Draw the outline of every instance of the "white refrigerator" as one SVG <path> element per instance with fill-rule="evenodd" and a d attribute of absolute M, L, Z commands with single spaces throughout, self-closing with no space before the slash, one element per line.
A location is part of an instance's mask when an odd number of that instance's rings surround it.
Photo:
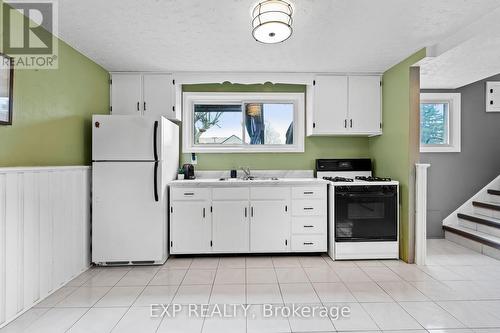
<path fill-rule="evenodd" d="M 161 264 L 168 258 L 168 182 L 176 178 L 179 162 L 179 129 L 177 125 L 163 117 L 148 118 L 143 116 L 107 115 L 93 115 L 92 124 L 92 262 L 101 265 Z"/>

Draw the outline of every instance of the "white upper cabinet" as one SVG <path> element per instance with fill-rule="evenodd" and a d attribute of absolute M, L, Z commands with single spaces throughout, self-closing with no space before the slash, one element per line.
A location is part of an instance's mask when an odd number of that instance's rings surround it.
<path fill-rule="evenodd" d="M 111 90 L 111 112 L 114 116 L 118 114 L 135 115 L 158 116 L 164 116 L 171 120 L 177 121 L 181 120 L 180 112 L 175 113 L 175 88 L 172 74 L 156 73 L 112 73 Z"/>
<path fill-rule="evenodd" d="M 143 77 L 143 109 L 144 115 L 159 116 L 164 116 L 170 119 L 177 120 L 174 109 L 175 102 L 174 101 L 174 93 L 173 76 L 170 74 L 145 74 Z"/>
<path fill-rule="evenodd" d="M 348 106 L 348 78 L 345 76 L 328 76 L 317 76 L 315 80 L 314 100 L 313 123 L 313 134 L 324 135 L 341 132 L 345 130 L 346 118 L 346 113 Z"/>
<path fill-rule="evenodd" d="M 351 76 L 349 79 L 349 104 L 348 109 L 349 129 L 352 133 L 369 134 L 381 134 L 381 92 L 380 77 L 376 76 Z"/>
<path fill-rule="evenodd" d="M 111 95 L 111 111 L 113 115 L 141 115 L 142 89 L 142 76 L 139 74 L 112 74 Z"/>
<path fill-rule="evenodd" d="M 381 134 L 381 93 L 380 76 L 352 76 L 330 75 L 318 75 L 315 77 L 314 94 L 314 101 L 312 110 L 308 110 L 308 135 L 365 135 L 369 136 Z"/>

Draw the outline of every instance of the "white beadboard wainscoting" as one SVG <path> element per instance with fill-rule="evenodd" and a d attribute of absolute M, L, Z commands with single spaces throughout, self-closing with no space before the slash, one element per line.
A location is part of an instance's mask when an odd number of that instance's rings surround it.
<path fill-rule="evenodd" d="M 0 328 L 72 279 L 90 266 L 90 168 L 85 166 L 62 167 L 0 168 Z"/>

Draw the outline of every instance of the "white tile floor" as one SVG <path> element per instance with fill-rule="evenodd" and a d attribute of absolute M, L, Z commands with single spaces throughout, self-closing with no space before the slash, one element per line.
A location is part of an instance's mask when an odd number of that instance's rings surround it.
<path fill-rule="evenodd" d="M 173 258 L 161 267 L 139 267 L 93 268 L 82 274 L 7 326 L 0 333 L 13 332 L 112 332 L 249 332 L 366 332 L 447 332 L 462 333 L 473 332 L 492 333 L 500 330 L 500 262 L 444 240 L 429 240 L 428 265 L 421 267 L 397 261 L 332 261 L 326 256 L 268 256 L 205 258 Z M 248 314 L 238 307 L 229 318 L 191 318 L 186 308 L 175 317 L 151 318 L 151 303 L 164 304 L 205 304 L 213 310 L 217 304 L 248 304 Z M 311 318 L 288 317 L 280 315 L 270 318 L 263 317 L 263 304 L 273 304 L 275 309 L 294 304 L 307 305 L 313 308 L 350 308 L 350 317 L 340 318 L 315 316 Z"/>

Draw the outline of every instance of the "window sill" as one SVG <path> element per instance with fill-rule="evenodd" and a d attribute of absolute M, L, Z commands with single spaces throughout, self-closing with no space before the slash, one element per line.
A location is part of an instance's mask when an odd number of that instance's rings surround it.
<path fill-rule="evenodd" d="M 444 147 L 420 147 L 420 153 L 457 153 L 461 152 L 461 148 L 460 147 L 452 146 L 448 146 Z"/>

